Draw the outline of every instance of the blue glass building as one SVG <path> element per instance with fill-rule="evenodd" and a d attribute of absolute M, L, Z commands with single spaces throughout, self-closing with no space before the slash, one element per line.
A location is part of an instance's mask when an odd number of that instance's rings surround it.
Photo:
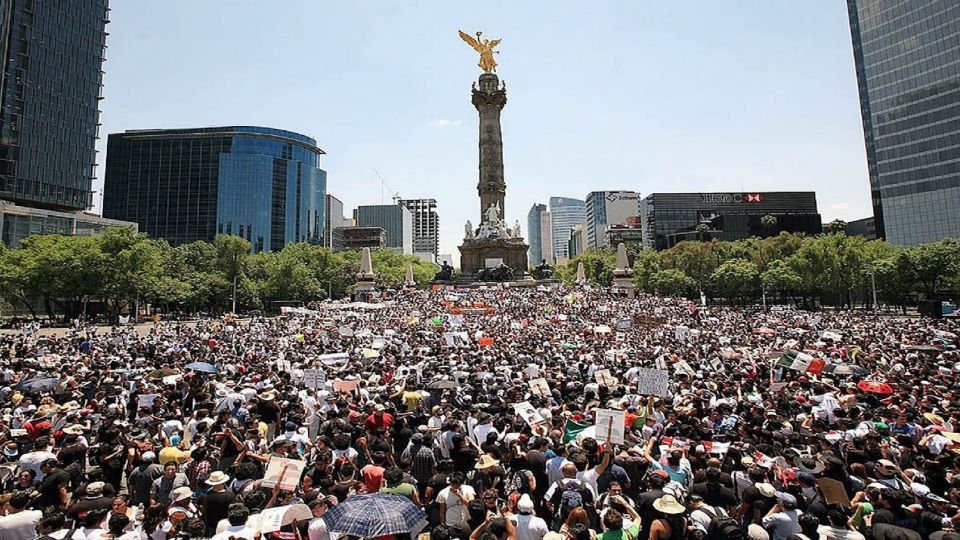
<path fill-rule="evenodd" d="M 273 128 L 235 126 L 193 129 L 137 130 L 110 135 L 108 139 L 103 208 L 104 217 L 136 222 L 141 231 L 155 238 L 164 238 L 174 246 L 199 240 L 210 241 L 218 234 L 238 235 L 250 241 L 254 252 L 280 250 L 286 243 L 297 242 L 323 243 L 325 223 L 326 172 L 320 168 L 320 156 L 324 153 L 310 137 Z"/>
<path fill-rule="evenodd" d="M 96 156 L 96 145 L 106 40 L 109 9 L 107 0 L 0 0 L 0 199 L 28 207 L 68 212 L 90 207 Z"/>
<path fill-rule="evenodd" d="M 960 3 L 956 0 L 847 0 L 850 25 L 857 76 L 877 235 L 893 243 L 910 245 L 960 236 L 960 126 Z"/>

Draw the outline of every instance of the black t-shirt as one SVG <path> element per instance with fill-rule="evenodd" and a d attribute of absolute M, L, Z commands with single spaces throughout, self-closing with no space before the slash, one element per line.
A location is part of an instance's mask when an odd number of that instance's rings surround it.
<path fill-rule="evenodd" d="M 201 498 L 201 504 L 204 521 L 208 528 L 212 528 L 216 527 L 220 520 L 227 518 L 227 512 L 229 504 L 235 499 L 235 494 L 229 490 L 222 491 L 210 491 Z"/>
<path fill-rule="evenodd" d="M 735 496 L 732 490 L 720 484 L 713 484 L 704 482 L 695 484 L 690 493 L 700 495 L 706 504 L 714 507 L 718 506 L 728 510 L 737 504 Z"/>
<path fill-rule="evenodd" d="M 474 448 L 465 446 L 458 449 L 453 449 L 451 452 L 451 458 L 453 462 L 455 470 L 465 473 L 472 470 L 477 461 L 479 454 Z"/>
<path fill-rule="evenodd" d="M 641 493 L 636 501 L 636 509 L 641 518 L 641 532 L 638 538 L 643 539 L 649 538 L 651 525 L 653 521 L 660 517 L 660 512 L 656 510 L 653 506 L 654 501 L 665 494 L 662 490 L 656 489 Z"/>
<path fill-rule="evenodd" d="M 257 411 L 261 420 L 265 423 L 269 424 L 277 422 L 281 412 L 278 406 L 274 402 L 270 401 L 271 402 L 260 403 L 257 408 Z"/>
<path fill-rule="evenodd" d="M 68 485 L 70 481 L 70 476 L 61 469 L 56 469 L 45 476 L 41 482 L 38 490 L 40 494 L 37 507 L 42 508 L 48 506 L 60 506 L 61 502 L 60 495 L 60 487 Z"/>

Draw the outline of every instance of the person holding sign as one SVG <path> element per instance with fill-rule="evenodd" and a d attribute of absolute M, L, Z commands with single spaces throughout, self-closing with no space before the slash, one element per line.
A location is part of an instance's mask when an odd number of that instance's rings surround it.
<path fill-rule="evenodd" d="M 688 491 L 692 488 L 694 477 L 690 462 L 686 457 L 686 451 L 675 447 L 671 447 L 668 454 L 660 460 L 655 459 L 652 455 L 652 451 L 657 439 L 652 437 L 644 449 L 644 458 L 649 462 L 650 466 L 653 470 L 662 470 L 666 472 L 670 479 L 679 483 Z"/>

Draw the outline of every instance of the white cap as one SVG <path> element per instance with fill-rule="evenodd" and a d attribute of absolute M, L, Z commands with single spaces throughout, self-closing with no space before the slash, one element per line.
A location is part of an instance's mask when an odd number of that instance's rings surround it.
<path fill-rule="evenodd" d="M 519 500 L 517 506 L 519 511 L 525 513 L 534 512 L 534 504 L 532 500 L 528 494 L 523 494 Z"/>

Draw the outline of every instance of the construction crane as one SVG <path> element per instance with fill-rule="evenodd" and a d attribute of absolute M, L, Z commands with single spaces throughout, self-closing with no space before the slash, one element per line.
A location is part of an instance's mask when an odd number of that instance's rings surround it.
<path fill-rule="evenodd" d="M 385 203 L 384 202 L 384 188 L 386 188 L 389 192 L 393 192 L 392 198 L 393 204 L 399 204 L 402 198 L 399 192 L 395 191 L 387 184 L 382 176 L 375 167 L 372 171 L 375 173 L 379 180 L 381 188 L 381 204 Z"/>

